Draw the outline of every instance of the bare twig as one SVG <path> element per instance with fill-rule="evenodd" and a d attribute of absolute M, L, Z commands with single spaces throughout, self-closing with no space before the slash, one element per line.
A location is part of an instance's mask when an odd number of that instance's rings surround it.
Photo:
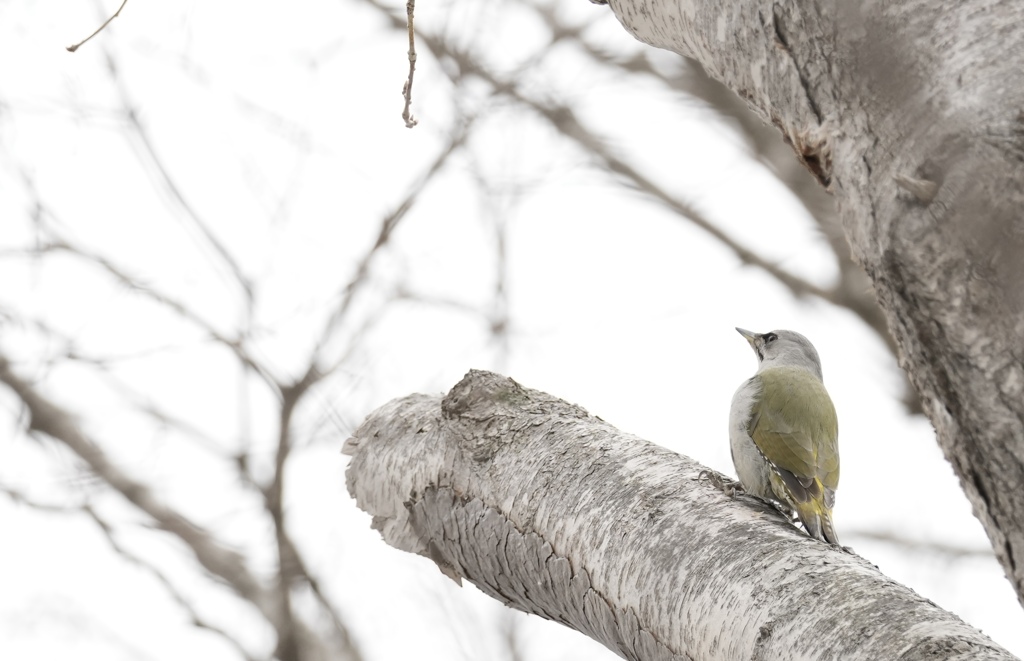
<path fill-rule="evenodd" d="M 130 290 L 141 293 L 160 305 L 168 308 L 207 332 L 209 336 L 232 351 L 241 363 L 262 378 L 276 396 L 281 397 L 278 382 L 268 367 L 253 357 L 243 345 L 247 331 L 241 331 L 238 338 L 231 338 L 221 333 L 209 322 L 183 303 L 146 285 L 138 278 L 131 275 L 105 257 L 89 250 L 68 238 L 69 225 L 61 220 L 43 200 L 32 179 L 27 172 L 21 172 L 26 189 L 34 204 L 33 215 L 40 238 L 33 250 L 21 249 L 5 252 L 4 256 L 20 254 L 34 256 L 54 251 L 64 251 L 93 263 L 100 267 Z M 221 253 L 230 265 L 246 296 L 246 325 L 250 323 L 252 315 L 252 288 L 237 267 L 233 267 L 233 262 L 226 250 L 220 247 Z M 169 175 L 158 162 L 157 167 L 163 174 L 164 180 L 176 191 Z M 185 207 L 186 212 L 191 213 L 191 209 L 181 197 L 177 198 Z M 193 219 L 201 229 L 205 229 L 203 223 L 193 215 Z M 209 234 L 210 240 L 218 247 L 215 239 Z M 137 131 L 142 131 L 141 125 L 136 125 Z"/>
<path fill-rule="evenodd" d="M 496 266 L 494 294 L 490 319 L 490 331 L 492 340 L 497 344 L 496 366 L 503 370 L 508 366 L 511 356 L 511 321 L 508 286 L 509 269 L 508 264 L 508 244 L 507 219 L 499 215 L 494 220 Z"/>
<path fill-rule="evenodd" d="M 283 399 L 279 416 L 278 444 L 272 482 L 265 491 L 265 506 L 274 523 L 277 544 L 279 581 L 275 597 L 282 622 L 287 626 L 281 627 L 275 657 L 282 659 L 300 659 L 306 656 L 302 648 L 309 643 L 299 636 L 304 627 L 294 607 L 291 589 L 298 583 L 304 582 L 309 586 L 321 607 L 329 617 L 339 644 L 344 647 L 348 658 L 357 659 L 362 658 L 340 615 L 325 597 L 294 543 L 289 535 L 284 504 L 284 490 L 287 461 L 295 447 L 291 426 L 293 415 L 301 399 L 320 378 L 319 373 L 311 366 L 302 380 L 282 389 Z"/>
<path fill-rule="evenodd" d="M 247 312 L 251 315 L 254 294 L 251 283 L 244 273 L 240 265 L 220 239 L 215 235 L 207 221 L 188 200 L 160 156 L 147 128 L 142 122 L 125 85 L 114 57 L 109 52 L 105 52 L 106 63 L 112 81 L 118 91 L 126 119 L 136 140 L 131 143 L 143 164 L 148 165 L 146 172 L 183 213 L 207 244 L 199 246 L 212 250 L 222 263 L 213 262 L 215 266 L 222 266 L 229 272 L 245 297 Z"/>
<path fill-rule="evenodd" d="M 36 510 L 50 513 L 69 514 L 74 514 L 83 511 L 83 506 L 69 506 L 43 502 L 35 500 L 28 496 L 18 489 L 4 484 L 0 484 L 0 493 L 8 497 L 12 502 L 30 507 Z"/>
<path fill-rule="evenodd" d="M 522 636 L 522 614 L 512 609 L 508 609 L 500 613 L 499 627 L 499 631 L 509 661 L 525 661 L 526 657 L 521 640 Z"/>
<path fill-rule="evenodd" d="M 453 303 L 472 313 L 482 314 L 486 319 L 491 342 L 495 347 L 494 370 L 504 372 L 511 356 L 511 338 L 512 324 L 509 301 L 508 226 L 512 211 L 520 201 L 524 190 L 531 184 L 519 182 L 513 183 L 503 182 L 495 184 L 485 175 L 486 169 L 476 162 L 474 153 L 470 151 L 466 156 L 472 163 L 469 172 L 482 192 L 480 203 L 484 210 L 481 215 L 493 231 L 495 262 L 493 293 L 488 311 L 480 311 L 470 306 L 440 299 L 432 301 L 435 305 L 452 307 Z M 529 61 L 523 64 L 524 69 L 532 68 L 537 62 Z"/>
<path fill-rule="evenodd" d="M 17 489 L 4 485 L 0 485 L 0 494 L 4 494 L 14 502 L 44 512 L 71 515 L 85 514 L 96 524 L 112 548 L 116 552 L 132 564 L 149 573 L 161 583 L 167 592 L 188 614 L 194 626 L 208 630 L 219 635 L 236 649 L 248 661 L 256 661 L 254 657 L 246 651 L 239 641 L 225 630 L 207 621 L 199 615 L 195 608 L 183 595 L 163 571 L 154 565 L 128 550 L 118 541 L 112 526 L 88 503 L 72 506 L 57 505 L 34 500 Z"/>
<path fill-rule="evenodd" d="M 123 0 L 120 6 L 115 13 L 111 16 L 94 32 L 82 41 L 67 47 L 66 50 L 73 53 L 79 48 L 105 29 L 115 18 L 117 18 L 127 3 L 127 0 Z"/>
<path fill-rule="evenodd" d="M 132 290 L 142 294 L 151 300 L 171 310 L 207 333 L 212 339 L 231 350 L 240 362 L 262 378 L 276 395 L 280 396 L 278 384 L 275 378 L 268 369 L 253 357 L 245 348 L 241 339 L 233 339 L 220 332 L 208 321 L 183 303 L 151 287 L 143 285 L 140 280 L 132 276 L 108 259 L 69 242 L 63 238 L 56 238 L 51 242 L 41 246 L 37 252 L 63 251 L 92 263 L 104 270 L 118 282 Z"/>
<path fill-rule="evenodd" d="M 28 431 L 44 434 L 60 442 L 86 463 L 92 472 L 136 507 L 154 520 L 159 528 L 174 535 L 191 549 L 200 565 L 232 587 L 238 594 L 255 605 L 269 622 L 276 627 L 279 623 L 278 614 L 267 590 L 249 570 L 240 554 L 225 547 L 212 534 L 159 499 L 147 485 L 133 478 L 113 463 L 99 446 L 79 428 L 72 415 L 44 397 L 30 383 L 14 373 L 5 357 L 0 356 L 0 382 L 4 383 L 18 396 L 28 413 Z"/>
<path fill-rule="evenodd" d="M 128 354 L 99 357 L 87 355 L 76 348 L 74 338 L 53 328 L 42 320 L 29 317 L 16 317 L 0 306 L 0 320 L 16 325 L 30 328 L 53 342 L 58 343 L 60 348 L 41 361 L 41 366 L 53 366 L 65 360 L 91 366 L 108 385 L 138 411 L 150 417 L 161 426 L 174 429 L 206 451 L 220 458 L 226 458 L 227 454 L 219 442 L 196 425 L 163 409 L 154 402 L 135 385 L 127 383 L 114 374 L 110 367 L 120 361 L 134 360 L 157 354 L 169 348 L 153 348 Z"/>
<path fill-rule="evenodd" d="M 358 421 L 351 419 L 335 406 L 336 396 L 318 396 L 321 413 L 307 431 L 305 445 L 323 442 L 334 444 L 338 438 L 347 438 L 358 425 Z"/>
<path fill-rule="evenodd" d="M 450 139 L 448 144 L 438 155 L 433 162 L 413 185 L 398 205 L 388 214 L 382 220 L 376 240 L 359 262 L 351 279 L 341 292 L 341 299 L 321 332 L 310 363 L 311 369 L 320 363 L 321 354 L 338 327 L 346 318 L 357 292 L 368 280 L 370 266 L 374 258 L 389 241 L 395 229 L 410 211 L 421 192 L 455 152 L 464 144 L 473 120 L 468 117 Z M 331 370 L 324 370 L 323 374 L 327 374 Z"/>
<path fill-rule="evenodd" d="M 279 634 L 275 658 L 286 659 L 304 659 L 306 648 L 319 642 L 303 634 L 308 628 L 292 605 L 291 590 L 296 584 L 306 584 L 331 624 L 335 650 L 344 650 L 344 658 L 358 660 L 361 656 L 341 615 L 329 601 L 288 534 L 283 499 L 285 464 L 291 451 L 290 418 L 302 394 L 308 392 L 311 383 L 296 383 L 285 389 L 278 454 L 272 486 L 260 490 L 277 529 L 279 560 L 279 578 L 272 588 L 260 588 L 244 567 L 242 557 L 220 545 L 211 534 L 159 502 L 147 487 L 129 477 L 108 461 L 100 448 L 77 429 L 69 414 L 42 397 L 32 386 L 10 371 L 8 362 L 0 355 L 0 382 L 6 383 L 20 398 L 27 412 L 29 430 L 43 433 L 63 443 L 87 463 L 95 475 L 155 520 L 155 527 L 174 534 L 192 549 L 201 566 L 214 577 L 222 579 L 243 598 L 254 603 Z M 229 639 L 246 658 L 252 658 L 228 633 L 203 619 L 160 570 L 123 548 L 112 533 L 110 526 L 86 506 L 71 507 L 33 502 L 16 490 L 0 484 L 0 493 L 41 510 L 64 512 L 84 511 L 91 516 L 106 534 L 115 551 L 151 572 L 163 583 L 168 591 L 189 613 L 195 626 L 208 629 Z M 243 480 L 255 484 L 245 467 L 239 465 Z M 163 413 L 153 408 L 151 414 L 161 419 Z"/>
<path fill-rule="evenodd" d="M 168 595 L 188 614 L 193 626 L 207 630 L 218 635 L 236 649 L 241 656 L 248 661 L 256 661 L 256 657 L 249 653 L 238 640 L 224 629 L 210 622 L 201 616 L 196 609 L 165 573 L 156 566 L 138 555 L 130 551 L 117 540 L 113 527 L 96 512 L 92 507 L 85 505 L 80 509 L 85 513 L 95 522 L 114 551 L 130 563 L 153 576 L 164 588 Z"/>
<path fill-rule="evenodd" d="M 399 284 L 395 291 L 394 300 L 399 301 L 408 301 L 428 305 L 434 308 L 445 309 L 471 316 L 487 316 L 485 312 L 470 304 L 457 299 L 430 293 L 418 292 L 405 284 Z"/>
<path fill-rule="evenodd" d="M 309 587 L 321 607 L 327 614 L 339 643 L 343 647 L 349 652 L 351 658 L 358 660 L 361 656 L 340 614 L 322 590 L 318 580 L 309 569 L 302 556 L 287 534 L 284 539 L 290 547 L 290 555 L 295 563 L 294 570 Z"/>
<path fill-rule="evenodd" d="M 636 188 L 692 222 L 728 247 L 742 262 L 763 269 L 783 284 L 796 296 L 812 295 L 829 301 L 832 293 L 786 271 L 735 241 L 691 205 L 676 198 L 642 174 L 623 159 L 613 154 L 602 139 L 591 132 L 582 125 L 568 106 L 547 103 L 533 99 L 522 92 L 514 77 L 506 79 L 500 77 L 467 53 L 453 48 L 443 40 L 433 36 L 420 34 L 420 38 L 438 60 L 448 58 L 457 63 L 461 73 L 474 75 L 490 84 L 496 93 L 504 95 L 532 109 L 551 123 L 554 128 L 596 157 L 605 168 L 623 177 Z M 402 20 L 378 0 L 369 0 L 370 4 L 383 12 L 397 28 Z M 555 33 L 555 38 L 563 38 L 566 33 Z"/>
<path fill-rule="evenodd" d="M 408 57 L 409 63 L 409 72 L 407 80 L 403 87 L 403 95 L 405 100 L 405 104 L 402 116 L 407 128 L 412 128 L 416 126 L 418 122 L 411 114 L 412 92 L 417 56 L 415 46 L 414 14 L 415 4 L 415 0 L 407 0 L 406 8 L 407 12 L 407 21 L 409 45 Z"/>
<path fill-rule="evenodd" d="M 306 373 L 306 379 L 282 389 L 283 399 L 279 416 L 278 444 L 275 459 L 273 479 L 266 492 L 265 506 L 274 523 L 277 544 L 279 581 L 280 587 L 275 594 L 281 619 L 288 625 L 282 628 L 286 635 L 279 638 L 275 656 L 282 659 L 301 659 L 300 642 L 298 638 L 291 592 L 298 562 L 296 551 L 288 536 L 286 528 L 284 501 L 284 485 L 286 463 L 292 449 L 291 418 L 299 401 L 310 385 L 305 382 L 315 380 L 315 370 L 311 368 Z"/>
<path fill-rule="evenodd" d="M 609 149 L 604 140 L 583 126 L 568 106 L 550 104 L 528 97 L 514 81 L 500 78 L 466 53 L 451 48 L 441 40 L 428 35 L 420 35 L 438 59 L 448 57 L 455 61 L 463 72 L 474 74 L 492 85 L 496 92 L 507 96 L 527 106 L 549 121 L 553 127 L 597 158 L 604 168 L 621 176 L 639 191 L 658 201 L 681 216 L 686 218 L 726 246 L 744 263 L 764 270 L 782 283 L 796 296 L 812 295 L 830 301 L 834 294 L 788 272 L 733 239 L 691 205 L 673 196 Z"/>

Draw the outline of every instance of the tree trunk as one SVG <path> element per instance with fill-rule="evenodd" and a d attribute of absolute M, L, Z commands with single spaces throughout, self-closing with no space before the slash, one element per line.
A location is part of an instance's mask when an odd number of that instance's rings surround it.
<path fill-rule="evenodd" d="M 864 559 L 808 537 L 771 508 L 744 495 L 731 499 L 700 477 L 702 465 L 620 431 L 582 409 L 493 373 L 472 371 L 446 397 L 414 395 L 393 401 L 374 412 L 345 444 L 344 453 L 354 456 L 347 471 L 348 489 L 390 545 L 431 558 L 443 572 L 457 581 L 464 577 L 504 604 L 562 623 L 588 635 L 627 659 L 867 659 L 1013 659 L 1012 655 L 954 616 L 887 578 Z"/>
<path fill-rule="evenodd" d="M 937 436 L 1022 603 L 1024 594 L 1024 228 L 1024 3 L 987 0 L 922 0 L 892 3 L 820 0 L 717 2 L 694 0 L 611 0 L 611 7 L 622 24 L 641 41 L 697 59 L 709 73 L 740 95 L 764 120 L 773 123 L 820 182 L 835 193 L 852 253 L 870 276 L 898 346 L 900 361 L 920 394 Z M 889 479 L 913 479 L 913 467 L 892 466 Z M 772 231 L 759 219 L 752 219 L 750 232 Z"/>

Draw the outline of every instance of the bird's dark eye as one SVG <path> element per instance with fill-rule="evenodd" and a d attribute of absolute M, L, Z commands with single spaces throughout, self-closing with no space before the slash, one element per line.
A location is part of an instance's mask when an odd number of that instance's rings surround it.
<path fill-rule="evenodd" d="M 764 341 L 766 344 L 774 341 L 778 339 L 778 336 L 774 333 L 768 333 L 764 335 Z"/>

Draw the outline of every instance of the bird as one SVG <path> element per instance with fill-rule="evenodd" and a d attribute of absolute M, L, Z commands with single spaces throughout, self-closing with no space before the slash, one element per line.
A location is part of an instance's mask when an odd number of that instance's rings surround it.
<path fill-rule="evenodd" d="M 739 386 L 732 399 L 730 414 L 730 442 L 732 458 L 742 490 L 761 499 L 780 504 L 785 511 L 795 512 L 809 536 L 839 546 L 832 515 L 840 472 L 838 441 L 838 421 L 833 403 L 823 383 L 820 359 L 812 343 L 805 336 L 790 330 L 777 330 L 761 334 L 736 327 L 754 351 L 758 360 L 757 372 Z"/>

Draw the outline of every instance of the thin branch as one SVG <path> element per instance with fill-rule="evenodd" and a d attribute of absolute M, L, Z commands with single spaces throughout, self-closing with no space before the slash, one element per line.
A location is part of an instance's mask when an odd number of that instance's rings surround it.
<path fill-rule="evenodd" d="M 523 636 L 522 631 L 522 615 L 514 610 L 507 609 L 500 612 L 499 631 L 507 655 L 508 661 L 526 661 L 526 657 L 523 652 L 521 639 Z"/>
<path fill-rule="evenodd" d="M 151 167 L 146 170 L 149 175 L 155 173 L 155 183 L 160 185 L 175 204 L 180 208 L 206 241 L 208 246 L 222 261 L 244 294 L 247 314 L 251 317 L 254 295 L 252 285 L 244 274 L 240 265 L 225 246 L 210 229 L 209 224 L 189 202 L 159 155 L 146 127 L 142 122 L 131 100 L 115 60 L 109 51 L 104 51 L 108 70 L 118 92 L 124 111 L 124 115 L 132 129 L 132 133 L 137 139 L 131 143 L 143 163 L 148 163 Z"/>
<path fill-rule="evenodd" d="M 479 59 L 465 52 L 452 48 L 443 40 L 433 36 L 421 34 L 420 38 L 430 49 L 436 59 L 449 58 L 457 63 L 461 74 L 472 74 L 490 84 L 495 92 L 506 96 L 534 110 L 560 132 L 575 142 L 587 152 L 595 155 L 605 168 L 622 176 L 636 188 L 692 222 L 728 247 L 743 263 L 761 268 L 781 282 L 796 296 L 812 295 L 830 301 L 831 293 L 786 271 L 735 241 L 706 218 L 694 207 L 674 197 L 609 150 L 602 140 L 579 123 L 569 106 L 544 103 L 531 98 L 522 92 L 514 77 L 507 80 L 501 78 L 481 64 Z M 386 15 L 395 27 L 399 27 L 403 21 L 377 0 L 368 1 Z M 554 38 L 562 38 L 566 33 L 556 33 Z"/>
<path fill-rule="evenodd" d="M 205 451 L 220 459 L 230 460 L 230 455 L 218 440 L 210 435 L 188 420 L 173 414 L 161 408 L 147 396 L 131 384 L 125 382 L 101 365 L 98 367 L 108 385 L 125 399 L 132 408 L 141 413 L 150 417 L 157 425 L 177 431 L 185 438 L 190 440 Z"/>
<path fill-rule="evenodd" d="M 448 144 L 438 155 L 433 162 L 413 185 L 393 211 L 383 218 L 375 241 L 359 262 L 351 279 L 341 292 L 341 299 L 322 330 L 310 361 L 311 369 L 320 363 L 320 358 L 325 346 L 339 326 L 346 318 L 356 294 L 368 280 L 370 265 L 377 254 L 389 241 L 394 231 L 411 209 L 420 193 L 450 158 L 465 142 L 473 118 L 467 118 L 451 138 Z"/>
<path fill-rule="evenodd" d="M 494 294 L 490 316 L 490 334 L 497 347 L 496 366 L 504 372 L 511 359 L 511 328 L 512 324 L 509 300 L 509 287 L 508 246 L 507 219 L 499 214 L 493 220 L 495 240 L 495 254 L 496 258 Z"/>
<path fill-rule="evenodd" d="M 13 502 L 17 504 L 24 505 L 36 510 L 49 513 L 68 514 L 75 514 L 83 511 L 83 506 L 67 506 L 50 503 L 46 503 L 32 499 L 16 488 L 0 484 L 0 493 L 6 496 Z"/>
<path fill-rule="evenodd" d="M 316 418 L 306 434 L 307 441 L 303 444 L 307 446 L 323 442 L 335 444 L 339 437 L 346 438 L 358 426 L 358 422 L 345 416 L 334 404 L 336 398 L 329 396 L 319 396 L 320 404 L 322 413 Z"/>
<path fill-rule="evenodd" d="M 301 659 L 301 641 L 297 638 L 296 616 L 292 603 L 291 592 L 296 567 L 295 550 L 287 535 L 284 504 L 284 482 L 286 474 L 285 467 L 292 448 L 290 424 L 295 408 L 308 386 L 304 381 L 282 388 L 283 399 L 279 417 L 278 443 L 275 459 L 273 479 L 266 492 L 265 506 L 273 521 L 276 535 L 278 558 L 279 588 L 274 595 L 281 618 L 285 626 L 281 628 L 285 635 L 279 637 L 275 657 L 287 661 Z M 305 375 L 312 380 L 315 371 L 311 367 Z"/>
<path fill-rule="evenodd" d="M 242 597 L 254 604 L 276 629 L 280 618 L 268 592 L 247 568 L 243 556 L 223 546 L 212 534 L 159 499 L 148 486 L 130 476 L 112 462 L 101 448 L 77 426 L 72 415 L 44 397 L 27 381 L 12 372 L 6 358 L 0 355 L 0 381 L 6 384 L 20 399 L 28 413 L 28 431 L 44 434 L 60 442 L 86 463 L 93 473 L 137 508 L 151 517 L 159 528 L 174 535 L 189 547 L 200 564 L 213 575 L 219 577 Z"/>
<path fill-rule="evenodd" d="M 296 384 L 287 390 L 286 401 L 282 411 L 282 431 L 274 483 L 264 494 L 278 531 L 280 580 L 273 590 L 263 589 L 248 572 L 240 555 L 222 546 L 206 531 L 157 500 L 145 485 L 133 480 L 111 464 L 99 448 L 73 425 L 70 415 L 43 398 L 29 384 L 10 372 L 8 362 L 0 355 L 0 382 L 6 383 L 20 398 L 29 413 L 29 430 L 41 432 L 67 445 L 76 455 L 85 460 L 96 475 L 156 521 L 156 527 L 175 535 L 191 548 L 200 564 L 212 575 L 222 579 L 242 597 L 255 605 L 274 628 L 278 636 L 278 647 L 274 656 L 285 660 L 302 658 L 300 647 L 307 643 L 298 635 L 304 625 L 292 609 L 290 591 L 297 579 L 307 584 L 331 622 L 338 644 L 348 653 L 343 658 L 358 660 L 361 656 L 340 614 L 329 601 L 288 534 L 283 506 L 284 464 L 292 447 L 288 430 L 291 413 L 297 404 L 295 393 L 308 393 L 308 384 Z M 101 528 L 116 551 L 151 572 L 164 584 L 168 591 L 190 614 L 195 625 L 222 635 L 238 647 L 246 658 L 252 658 L 226 632 L 202 619 L 165 576 L 156 568 L 125 550 L 115 539 L 108 524 L 86 505 L 75 507 L 36 503 L 14 489 L 0 485 L 0 493 L 41 510 L 64 512 L 83 511 L 91 516 Z"/>
<path fill-rule="evenodd" d="M 67 47 L 66 50 L 73 53 L 77 51 L 77 49 L 89 41 L 107 27 L 113 20 L 119 16 L 127 3 L 127 0 L 123 0 L 120 6 L 115 13 L 111 16 L 94 32 L 82 41 Z"/>
<path fill-rule="evenodd" d="M 86 355 L 76 348 L 74 338 L 53 328 L 42 320 L 29 317 L 16 317 L 0 306 L 0 320 L 16 325 L 29 327 L 48 339 L 61 344 L 61 351 L 48 355 L 40 364 L 50 368 L 65 360 L 91 366 L 103 378 L 107 385 L 120 395 L 136 410 L 150 417 L 160 425 L 175 429 L 186 438 L 196 442 L 198 446 L 220 458 L 227 458 L 223 447 L 217 440 L 189 421 L 162 409 L 134 385 L 127 383 L 112 372 L 109 366 L 120 361 L 135 360 L 158 354 L 173 348 L 172 346 L 151 348 L 138 352 L 99 357 Z"/>
<path fill-rule="evenodd" d="M 470 161 L 469 173 L 483 194 L 480 196 L 481 216 L 493 232 L 494 270 L 493 294 L 487 312 L 480 312 L 469 306 L 452 301 L 437 301 L 438 306 L 446 305 L 450 307 L 454 303 L 469 312 L 474 312 L 485 317 L 491 342 L 495 347 L 494 369 L 500 372 L 505 370 L 511 355 L 511 334 L 512 322 L 510 313 L 509 296 L 508 240 L 507 236 L 508 218 L 531 183 L 523 182 L 494 184 L 485 173 L 486 169 L 477 162 L 474 154 L 471 150 L 466 156 Z M 524 63 L 524 68 L 532 68 L 537 62 Z"/>
<path fill-rule="evenodd" d="M 170 597 L 188 614 L 192 624 L 198 628 L 207 630 L 218 635 L 235 648 L 243 658 L 249 661 L 256 661 L 256 657 L 250 654 L 237 639 L 225 630 L 203 618 L 189 601 L 164 572 L 153 564 L 127 549 L 118 541 L 111 525 L 106 521 L 90 506 L 85 505 L 80 509 L 89 516 L 96 524 L 113 550 L 130 563 L 152 575 L 163 587 Z"/>
<path fill-rule="evenodd" d="M 101 268 L 121 284 L 132 290 L 140 293 L 157 303 L 169 309 L 206 332 L 213 339 L 232 351 L 240 362 L 262 378 L 276 395 L 280 395 L 278 382 L 268 369 L 251 356 L 243 345 L 242 340 L 229 338 L 216 329 L 212 324 L 181 302 L 151 287 L 142 285 L 138 279 L 123 270 L 105 257 L 91 252 L 80 246 L 73 245 L 63 238 L 55 238 L 53 241 L 40 247 L 37 252 L 64 251 L 92 263 Z"/>
<path fill-rule="evenodd" d="M 382 302 L 375 310 L 368 312 L 356 328 L 348 335 L 344 350 L 330 363 L 326 367 L 315 365 L 318 381 L 332 374 L 348 362 L 362 347 L 361 343 L 369 334 L 371 329 L 378 324 L 388 311 L 388 303 L 398 299 L 390 298 Z"/>
<path fill-rule="evenodd" d="M 38 511 L 70 515 L 86 514 L 96 524 L 113 550 L 131 563 L 152 575 L 164 588 L 167 592 L 188 614 L 194 626 L 208 630 L 219 635 L 236 649 L 248 661 L 256 661 L 254 657 L 246 651 L 240 642 L 223 629 L 203 619 L 192 605 L 162 571 L 154 565 L 128 550 L 117 541 L 112 525 L 102 518 L 95 509 L 88 504 L 69 506 L 58 505 L 37 501 L 27 496 L 17 489 L 4 485 L 0 485 L 0 492 L 18 504 L 24 505 Z"/>
<path fill-rule="evenodd" d="M 408 54 L 409 70 L 407 80 L 403 87 L 403 95 L 405 100 L 405 104 L 402 117 L 405 122 L 406 127 L 411 129 L 416 126 L 418 122 L 411 114 L 412 92 L 417 56 L 415 46 L 414 14 L 415 4 L 415 0 L 408 0 L 406 5 L 409 46 Z"/>
<path fill-rule="evenodd" d="M 133 354 L 123 354 L 112 357 L 96 357 L 86 356 L 74 348 L 74 341 L 71 337 L 52 328 L 41 320 L 29 318 L 15 317 L 0 307 L 0 319 L 12 323 L 30 326 L 44 336 L 62 344 L 64 348 L 62 355 L 49 356 L 42 364 L 48 366 L 56 365 L 61 358 L 89 365 L 96 369 L 110 387 L 119 394 L 136 410 L 151 417 L 158 424 L 175 430 L 204 450 L 221 459 L 228 459 L 235 469 L 242 484 L 265 496 L 264 487 L 257 482 L 248 465 L 248 458 L 244 451 L 229 455 L 219 441 L 192 423 L 161 408 L 133 386 L 116 376 L 110 369 L 110 364 L 116 361 L 133 359 L 159 352 L 155 349 Z M 343 427 L 349 430 L 354 429 L 355 424 L 349 422 Z M 249 437 L 248 432 L 243 432 L 242 437 Z M 20 255 L 24 256 L 24 251 L 19 251 Z"/>
<path fill-rule="evenodd" d="M 605 168 L 623 177 L 637 189 L 693 223 L 729 248 L 743 263 L 760 268 L 778 280 L 797 296 L 812 295 L 830 301 L 834 294 L 786 271 L 735 241 L 691 205 L 674 197 L 621 158 L 612 153 L 603 140 L 584 127 L 569 107 L 541 102 L 526 96 L 514 81 L 501 79 L 468 54 L 451 48 L 440 39 L 420 34 L 421 38 L 440 60 L 447 57 L 455 61 L 463 73 L 471 73 L 491 84 L 495 92 L 508 96 L 534 110 L 560 132 L 598 159 Z"/>
<path fill-rule="evenodd" d="M 439 295 L 418 292 L 405 284 L 399 284 L 395 290 L 394 301 L 406 301 L 418 303 L 441 309 L 446 309 L 472 316 L 482 316 L 489 322 L 488 315 L 476 307 L 460 300 Z"/>
<path fill-rule="evenodd" d="M 252 370 L 264 380 L 274 394 L 280 398 L 280 388 L 277 380 L 269 369 L 252 357 L 243 345 L 245 334 L 240 333 L 238 339 L 231 339 L 217 331 L 212 324 L 175 299 L 141 283 L 140 279 L 129 274 L 104 257 L 72 242 L 66 235 L 68 230 L 60 231 L 56 228 L 69 228 L 43 200 L 32 179 L 24 170 L 23 179 L 26 189 L 34 204 L 33 217 L 40 235 L 47 234 L 48 243 L 40 239 L 34 249 L 22 251 L 24 255 L 35 256 L 58 250 L 63 250 L 93 263 L 105 270 L 119 282 L 134 291 L 140 292 L 156 302 L 170 309 L 207 332 L 212 338 L 231 350 L 245 367 Z M 247 293 L 247 324 L 252 318 L 252 290 L 243 278 L 242 287 Z"/>
<path fill-rule="evenodd" d="M 279 417 L 279 436 L 272 482 L 265 491 L 265 506 L 274 523 L 278 555 L 278 589 L 275 596 L 283 625 L 279 638 L 275 656 L 283 661 L 305 658 L 303 649 L 307 642 L 299 634 L 301 621 L 294 609 L 291 589 L 300 581 L 307 584 L 330 619 L 339 644 L 345 648 L 347 658 L 357 660 L 362 657 L 340 615 L 326 598 L 289 535 L 284 504 L 284 493 L 287 461 L 295 447 L 291 426 L 294 413 L 302 398 L 320 378 L 320 374 L 311 366 L 302 380 L 282 389 L 283 400 Z"/>
<path fill-rule="evenodd" d="M 329 618 L 340 643 L 350 652 L 349 658 L 357 661 L 361 656 L 340 614 L 321 589 L 319 581 L 309 569 L 302 556 L 288 535 L 283 538 L 289 546 L 289 554 L 294 563 L 294 570 L 306 583 Z"/>

